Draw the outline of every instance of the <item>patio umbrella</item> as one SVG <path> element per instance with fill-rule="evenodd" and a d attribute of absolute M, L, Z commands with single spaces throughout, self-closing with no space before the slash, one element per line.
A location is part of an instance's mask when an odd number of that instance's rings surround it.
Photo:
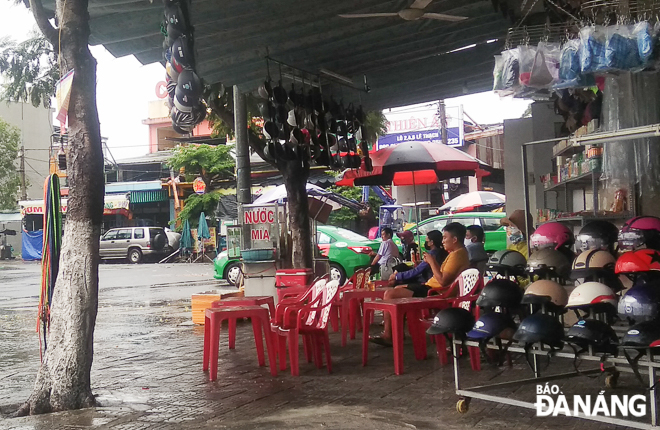
<path fill-rule="evenodd" d="M 180 242 L 180 249 L 193 249 L 193 242 L 192 237 L 189 220 L 186 219 L 184 222 Z"/>
<path fill-rule="evenodd" d="M 487 206 L 491 206 L 494 208 L 505 204 L 505 196 L 502 194 L 494 192 L 482 191 L 477 191 L 475 192 L 467 193 L 459 196 L 451 200 L 441 207 L 440 210 L 450 210 L 453 212 L 463 212 L 472 210 L 478 207 Z"/>
<path fill-rule="evenodd" d="M 211 237 L 210 234 L 209 228 L 207 222 L 206 223 L 205 213 L 202 211 L 200 214 L 198 225 L 198 238 L 208 239 Z"/>
<path fill-rule="evenodd" d="M 324 189 L 318 186 L 308 183 L 306 184 L 307 195 L 331 206 L 333 210 L 337 210 L 343 207 L 347 207 L 353 210 L 358 211 L 362 209 L 363 207 L 360 203 L 354 200 L 346 198 L 336 193 Z M 255 200 L 253 204 L 283 203 L 287 198 L 287 193 L 285 185 L 280 185 L 265 193 Z"/>
<path fill-rule="evenodd" d="M 480 161 L 457 149 L 445 145 L 429 142 L 414 141 L 406 142 L 377 151 L 371 155 L 373 166 L 373 171 L 368 173 L 360 169 L 353 180 L 353 185 L 413 185 L 411 186 L 434 184 L 440 180 L 463 176 L 473 176 L 480 168 Z M 419 211 L 415 205 L 415 221 L 419 223 Z M 416 188 L 413 188 L 415 202 L 417 202 Z M 419 243 L 419 229 L 416 239 Z"/>

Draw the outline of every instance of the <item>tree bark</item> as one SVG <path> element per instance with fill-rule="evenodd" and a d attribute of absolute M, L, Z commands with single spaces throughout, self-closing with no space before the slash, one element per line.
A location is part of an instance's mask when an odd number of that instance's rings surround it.
<path fill-rule="evenodd" d="M 96 62 L 88 48 L 90 31 L 87 0 L 57 0 L 57 13 L 60 30 L 62 75 L 72 68 L 75 72 L 68 111 L 69 119 L 67 158 L 67 171 L 69 186 L 68 208 L 58 274 L 51 309 L 51 319 L 47 346 L 31 396 L 16 415 L 36 414 L 94 406 L 95 402 L 91 389 L 90 374 L 93 357 L 93 339 L 98 303 L 98 254 L 104 202 L 103 158 L 96 100 Z M 41 21 L 40 27 L 47 36 L 51 33 Z M 30 3 L 40 5 L 37 0 Z"/>
<path fill-rule="evenodd" d="M 298 162 L 281 162 L 280 170 L 283 176 L 285 187 L 287 191 L 289 225 L 292 242 L 292 264 L 293 268 L 312 268 L 313 261 L 312 248 L 312 241 L 306 187 L 307 180 L 309 176 L 309 166 Z"/>
<path fill-rule="evenodd" d="M 313 261 L 311 232 L 309 222 L 309 213 L 307 201 L 306 183 L 309 176 L 310 163 L 302 163 L 297 161 L 289 162 L 279 160 L 274 166 L 282 173 L 286 189 L 289 206 L 289 224 L 292 241 L 292 264 L 294 268 L 312 268 Z M 249 129 L 248 136 L 250 148 L 265 160 L 264 150 L 265 142 Z M 224 122 L 231 125 L 235 130 L 235 126 L 232 113 L 217 103 L 211 103 L 211 107 L 215 114 Z"/>

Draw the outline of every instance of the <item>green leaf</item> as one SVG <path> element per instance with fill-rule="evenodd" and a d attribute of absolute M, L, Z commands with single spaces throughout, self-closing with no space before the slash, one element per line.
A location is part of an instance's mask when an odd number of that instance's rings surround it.
<path fill-rule="evenodd" d="M 18 191 L 20 184 L 20 180 L 16 164 L 21 137 L 19 129 L 10 125 L 0 118 L 0 210 L 10 210 L 16 208 Z"/>

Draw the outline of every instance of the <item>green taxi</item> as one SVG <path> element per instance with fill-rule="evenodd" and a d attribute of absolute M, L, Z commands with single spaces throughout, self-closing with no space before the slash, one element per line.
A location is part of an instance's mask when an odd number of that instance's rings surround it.
<path fill-rule="evenodd" d="M 328 257 L 330 265 L 330 273 L 331 279 L 337 279 L 342 283 L 353 275 L 356 269 L 368 266 L 370 262 L 369 251 L 378 251 L 380 240 L 372 240 L 346 229 L 327 225 L 318 225 L 317 230 L 317 243 L 322 255 Z M 231 285 L 235 284 L 240 273 L 240 261 L 236 259 L 229 259 L 227 251 L 223 251 L 214 259 L 215 279 L 226 279 Z"/>
<path fill-rule="evenodd" d="M 424 243 L 426 235 L 430 230 L 437 230 L 441 231 L 449 222 L 457 222 L 465 226 L 475 225 L 479 225 L 483 228 L 485 235 L 484 249 L 489 253 L 507 249 L 506 232 L 505 227 L 500 225 L 500 220 L 507 215 L 502 212 L 465 212 L 431 217 L 419 223 L 420 242 Z M 417 224 L 406 229 L 413 232 L 416 241 L 417 239 Z M 395 236 L 394 241 L 399 245 L 401 240 Z"/>

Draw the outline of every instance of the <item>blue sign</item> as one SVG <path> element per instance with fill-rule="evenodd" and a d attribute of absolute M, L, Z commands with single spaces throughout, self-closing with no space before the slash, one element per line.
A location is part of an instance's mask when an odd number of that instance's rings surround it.
<path fill-rule="evenodd" d="M 397 145 L 400 143 L 410 141 L 424 141 L 432 143 L 442 144 L 442 137 L 439 130 L 424 130 L 420 131 L 413 131 L 401 133 L 396 133 L 384 135 L 378 138 L 377 147 L 378 150 Z M 451 128 L 447 128 L 448 146 L 462 146 L 463 143 L 461 131 L 459 127 L 453 127 Z"/>

